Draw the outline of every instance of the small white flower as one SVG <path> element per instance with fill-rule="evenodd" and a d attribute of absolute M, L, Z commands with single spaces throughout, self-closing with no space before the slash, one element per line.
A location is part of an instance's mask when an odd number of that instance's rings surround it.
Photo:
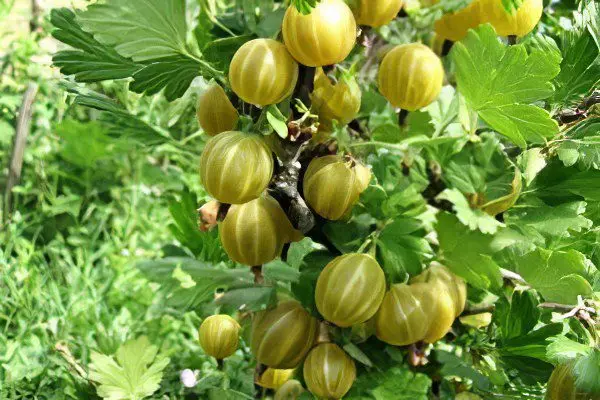
<path fill-rule="evenodd" d="M 188 388 L 192 388 L 196 386 L 197 384 L 197 380 L 195 372 L 189 369 L 184 369 L 186 370 L 181 371 L 180 376 L 181 381 L 184 386 Z"/>

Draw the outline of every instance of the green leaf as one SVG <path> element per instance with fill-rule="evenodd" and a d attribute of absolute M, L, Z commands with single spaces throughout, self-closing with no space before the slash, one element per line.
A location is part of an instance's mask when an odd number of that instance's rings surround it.
<path fill-rule="evenodd" d="M 426 233 L 423 227 L 423 223 L 416 219 L 403 217 L 399 217 L 383 229 L 377 241 L 378 250 L 383 261 L 382 266 L 390 283 L 406 281 L 407 275 L 416 275 L 422 271 L 424 260 L 432 256 L 432 250 L 429 244 L 425 238 Z"/>
<path fill-rule="evenodd" d="M 563 251 L 551 251 L 543 249 L 538 249 L 516 259 L 516 271 L 534 288 L 539 291 L 546 301 L 552 301 L 564 304 L 577 304 L 577 295 L 587 296 L 592 293 L 592 288 L 589 282 L 584 277 L 587 273 L 585 256 L 575 250 Z"/>
<path fill-rule="evenodd" d="M 186 247 L 200 260 L 215 262 L 224 261 L 226 257 L 219 240 L 217 230 L 206 232 L 200 232 L 198 225 L 198 201 L 195 195 L 188 191 L 183 191 L 169 202 L 169 211 L 173 220 L 168 226 L 170 231 L 181 244 Z"/>
<path fill-rule="evenodd" d="M 413 372 L 406 368 L 394 367 L 381 372 L 371 372 L 360 375 L 350 391 L 344 398 L 347 400 L 362 400 L 366 399 L 385 400 L 393 399 L 396 400 L 427 400 L 429 391 L 431 387 L 431 379 L 425 374 Z"/>
<path fill-rule="evenodd" d="M 509 226 L 522 232 L 532 238 L 540 234 L 545 237 L 549 238 L 556 237 L 568 237 L 581 232 L 592 227 L 592 221 L 583 216 L 586 210 L 586 203 L 582 201 L 566 203 L 554 206 L 550 206 L 540 201 L 522 205 L 522 206 L 509 210 L 505 215 L 505 221 Z"/>
<path fill-rule="evenodd" d="M 263 276 L 267 279 L 276 281 L 291 282 L 298 282 L 300 275 L 299 270 L 280 260 L 275 260 L 265 264 L 262 268 Z"/>
<path fill-rule="evenodd" d="M 472 231 L 461 223 L 456 216 L 443 212 L 438 215 L 436 227 L 441 254 L 444 263 L 456 274 L 462 277 L 473 286 L 483 289 L 496 289 L 501 287 L 502 279 L 499 267 L 489 255 L 493 252 L 492 246 L 493 236 L 484 234 L 478 231 Z"/>
<path fill-rule="evenodd" d="M 503 340 L 507 340 L 525 335 L 531 331 L 537 324 L 541 313 L 538 307 L 539 302 L 533 291 L 523 291 L 515 290 L 509 301 L 503 299 L 496 303 L 496 308 L 494 315 L 497 324 L 500 328 Z"/>
<path fill-rule="evenodd" d="M 567 167 L 574 166 L 578 161 L 582 167 L 586 169 L 600 169 L 600 118 L 589 118 L 580 123 L 567 132 L 564 139 L 560 142 L 556 151 L 559 158 Z"/>
<path fill-rule="evenodd" d="M 591 350 L 590 346 L 588 345 L 576 342 L 564 336 L 557 336 L 555 340 L 547 347 L 546 357 L 551 361 L 555 363 L 566 363 L 590 352 Z"/>
<path fill-rule="evenodd" d="M 217 39 L 206 44 L 202 50 L 202 54 L 207 61 L 215 65 L 215 67 L 225 70 L 227 70 L 232 59 L 236 51 L 244 44 L 256 37 L 253 35 L 241 35 L 237 36 Z"/>
<path fill-rule="evenodd" d="M 188 49 L 186 45 L 187 26 L 186 21 L 186 9 L 184 0 L 130 0 L 126 2 L 119 0 L 108 0 L 103 3 L 90 4 L 85 11 L 80 12 L 77 18 L 84 30 L 93 34 L 95 39 L 104 45 L 113 47 L 120 54 L 137 62 L 141 62 L 188 54 Z"/>
<path fill-rule="evenodd" d="M 546 160 L 541 148 L 533 148 L 523 152 L 519 157 L 519 164 L 523 167 L 525 182 L 528 187 L 534 179 L 541 170 L 545 168 L 546 164 Z"/>
<path fill-rule="evenodd" d="M 226 269 L 221 265 L 217 266 L 190 258 L 176 257 L 170 257 L 165 259 L 139 262 L 136 266 L 148 279 L 161 284 L 168 295 L 167 300 L 170 305 L 186 308 L 192 308 L 212 300 L 217 290 L 226 290 L 230 288 L 243 287 L 252 284 L 254 278 L 249 269 Z M 195 283 L 193 287 L 185 288 L 181 287 L 180 281 L 174 278 L 174 271 L 178 268 L 188 274 Z"/>
<path fill-rule="evenodd" d="M 230 290 L 216 300 L 216 304 L 228 308 L 231 312 L 240 311 L 249 311 L 254 312 L 264 310 L 275 303 L 277 292 L 274 287 L 262 286 L 250 286 L 248 287 L 238 288 Z"/>
<path fill-rule="evenodd" d="M 97 392 L 100 397 L 117 400 L 137 400 L 150 396 L 159 389 L 164 370 L 169 363 L 170 359 L 165 357 L 157 356 L 158 347 L 151 345 L 147 338 L 143 336 L 137 339 L 126 342 L 117 351 L 116 358 L 97 353 L 92 353 L 89 376 L 90 380 L 98 383 Z"/>
<path fill-rule="evenodd" d="M 478 230 L 483 233 L 490 234 L 496 233 L 498 229 L 504 225 L 493 217 L 480 209 L 472 209 L 466 197 L 457 189 L 446 189 L 436 197 L 437 199 L 450 201 L 452 204 L 458 218 L 461 222 L 472 230 Z"/>
<path fill-rule="evenodd" d="M 503 356 L 522 357 L 531 359 L 534 358 L 542 361 L 547 362 L 546 355 L 546 349 L 552 339 L 558 335 L 562 334 L 563 328 L 563 323 L 553 323 L 540 327 L 540 328 L 529 332 L 525 335 L 514 338 L 504 341 L 499 348 L 500 352 Z"/>
<path fill-rule="evenodd" d="M 54 133 L 63 139 L 64 143 L 61 153 L 62 157 L 71 162 L 77 165 L 88 168 L 94 166 L 96 162 L 109 156 L 114 156 L 118 153 L 124 151 L 116 146 L 116 141 L 112 139 L 108 136 L 105 128 L 97 122 L 89 122 L 83 123 L 70 119 L 66 119 L 56 126 Z"/>
<path fill-rule="evenodd" d="M 108 134 L 113 137 L 120 137 L 129 139 L 146 146 L 168 143 L 171 139 L 165 132 L 150 125 L 138 117 L 132 114 L 122 105 L 103 95 L 88 89 L 82 88 L 76 86 L 68 85 L 67 90 L 72 93 L 76 94 L 73 104 L 96 109 L 102 112 L 99 119 L 108 130 Z"/>
<path fill-rule="evenodd" d="M 477 371 L 472 364 L 472 361 L 465 356 L 462 358 L 455 355 L 447 351 L 436 350 L 434 354 L 436 359 L 442 366 L 440 373 L 444 376 L 458 376 L 458 377 L 470 379 L 475 387 L 481 390 L 489 390 L 491 386 L 489 378 Z"/>
<path fill-rule="evenodd" d="M 600 17 L 597 2 L 592 1 L 583 3 L 584 7 L 582 14 L 576 15 L 576 25 L 574 29 L 563 34 L 562 47 L 564 57 L 561 64 L 561 71 L 554 81 L 556 88 L 552 100 L 556 105 L 568 105 L 579 101 L 585 95 L 592 91 L 600 81 L 600 53 L 597 33 L 594 32 L 594 26 Z"/>
<path fill-rule="evenodd" d="M 276 105 L 271 105 L 265 110 L 266 112 L 267 119 L 272 128 L 276 131 L 279 136 L 283 139 L 287 138 L 288 134 L 287 118 L 283 115 Z"/>
<path fill-rule="evenodd" d="M 53 62 L 64 75 L 74 75 L 75 80 L 79 82 L 93 82 L 112 79 L 120 79 L 129 77 L 144 66 L 118 54 L 112 47 L 101 44 L 91 34 L 84 31 L 76 20 L 73 12 L 65 7 L 51 10 L 50 21 L 55 28 L 52 32 L 54 38 L 78 50 L 65 50 L 57 52 L 53 58 Z"/>
<path fill-rule="evenodd" d="M 600 381 L 598 378 L 600 375 L 600 351 L 596 349 L 588 354 L 578 359 L 574 367 L 574 373 L 576 378 L 575 383 L 578 389 L 583 392 L 588 393 L 600 394 Z"/>
<path fill-rule="evenodd" d="M 142 93 L 148 95 L 153 95 L 159 92 L 164 88 L 167 101 L 172 101 L 183 96 L 194 79 L 198 76 L 202 75 L 208 79 L 218 76 L 214 71 L 205 64 L 196 59 L 181 55 L 174 56 L 151 60 L 149 64 L 140 70 L 133 74 L 134 81 L 130 85 L 130 89 L 137 93 Z"/>
<path fill-rule="evenodd" d="M 507 47 L 499 41 L 492 26 L 487 24 L 468 32 L 467 37 L 453 46 L 451 56 L 456 66 L 456 75 L 459 92 L 464 96 L 469 106 L 479 113 L 480 117 L 494 129 L 522 147 L 526 147 L 526 142 L 543 143 L 545 138 L 558 134 L 558 125 L 545 110 L 528 104 L 552 96 L 553 88 L 551 81 L 559 72 L 559 66 L 553 53 L 535 49 L 528 54 L 525 45 L 515 45 Z"/>
<path fill-rule="evenodd" d="M 299 12 L 303 14 L 309 14 L 312 10 L 317 4 L 321 0 L 292 0 L 292 4 L 296 7 Z"/>
<path fill-rule="evenodd" d="M 353 343 L 348 343 L 343 346 L 343 348 L 350 356 L 364 365 L 370 367 L 374 366 L 372 362 L 368 357 L 358 346 Z"/>

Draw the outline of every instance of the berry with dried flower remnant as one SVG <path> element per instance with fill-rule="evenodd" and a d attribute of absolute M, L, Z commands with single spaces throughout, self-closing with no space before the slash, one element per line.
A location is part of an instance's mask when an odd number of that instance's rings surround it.
<path fill-rule="evenodd" d="M 340 156 L 332 155 L 313 159 L 310 163 L 303 179 L 303 191 L 305 199 L 315 212 L 325 218 L 332 220 L 338 220 L 347 214 L 358 200 L 359 196 L 368 186 L 371 176 L 371 170 L 351 159 L 346 160 Z"/>
<path fill-rule="evenodd" d="M 271 196 L 265 195 L 247 203 L 239 205 L 233 205 L 229 210 L 225 218 L 218 228 L 222 244 L 227 254 L 233 261 L 250 266 L 261 265 L 273 260 L 280 255 L 284 244 L 299 240 L 303 237 L 299 231 L 295 230 L 279 204 Z"/>

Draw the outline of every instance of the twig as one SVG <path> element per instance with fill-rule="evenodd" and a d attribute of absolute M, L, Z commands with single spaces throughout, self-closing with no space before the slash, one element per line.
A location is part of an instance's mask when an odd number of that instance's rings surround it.
<path fill-rule="evenodd" d="M 264 284 L 264 277 L 262 271 L 262 265 L 257 265 L 259 266 L 254 266 L 250 269 L 254 275 L 254 283 L 260 285 Z"/>
<path fill-rule="evenodd" d="M 478 307 L 470 308 L 465 310 L 460 316 L 478 315 L 478 314 L 495 312 L 494 311 L 495 309 L 495 305 L 489 305 L 491 306 Z"/>
<path fill-rule="evenodd" d="M 55 344 L 55 349 L 63 358 L 67 363 L 77 374 L 81 378 L 88 381 L 88 375 L 83 367 L 76 361 L 74 357 L 65 343 L 59 342 Z"/>
<path fill-rule="evenodd" d="M 38 84 L 33 82 L 29 84 L 24 96 L 19 112 L 16 128 L 16 132 L 9 170 L 7 183 L 5 188 L 4 211 L 4 221 L 8 221 L 12 206 L 12 190 L 19 182 L 21 175 L 24 155 L 28 137 L 30 132 L 31 121 L 33 109 L 32 106 L 38 90 Z"/>
<path fill-rule="evenodd" d="M 501 268 L 500 267 L 500 271 L 503 278 L 520 284 L 523 285 L 529 286 L 525 280 L 518 274 L 514 272 Z"/>

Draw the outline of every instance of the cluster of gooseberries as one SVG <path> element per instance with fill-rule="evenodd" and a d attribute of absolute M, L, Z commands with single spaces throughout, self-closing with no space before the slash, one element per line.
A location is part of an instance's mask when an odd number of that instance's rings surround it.
<path fill-rule="evenodd" d="M 368 254 L 352 253 L 336 257 L 321 271 L 316 284 L 315 301 L 321 320 L 312 315 L 294 299 L 281 299 L 275 307 L 255 314 L 252 321 L 250 347 L 258 363 L 266 368 L 256 379 L 256 384 L 276 391 L 275 399 L 295 399 L 306 389 L 292 376 L 301 364 L 306 388 L 319 398 L 340 399 L 349 391 L 356 377 L 356 367 L 352 358 L 322 331 L 331 325 L 343 328 L 362 326 L 371 335 L 390 345 L 402 346 L 419 342 L 434 343 L 445 336 L 466 305 L 466 283 L 437 262 L 406 283 L 387 285 L 384 272 L 374 257 Z M 334 83 L 322 68 L 344 61 L 355 46 L 358 26 L 380 27 L 394 19 L 403 6 L 403 0 L 359 0 L 353 10 L 342 0 L 323 0 L 306 16 L 292 6 L 287 9 L 282 26 L 283 43 L 270 39 L 254 39 L 241 46 L 232 59 L 229 70 L 229 83 L 236 96 L 244 102 L 260 107 L 276 104 L 291 96 L 299 78 L 299 64 L 316 68 L 310 110 L 318 116 L 319 126 L 313 142 L 331 133 L 335 121 L 344 126 L 356 117 L 361 103 L 361 91 L 354 78 L 347 73 Z M 219 225 L 220 241 L 231 260 L 250 266 L 259 266 L 279 257 L 285 244 L 302 239 L 303 233 L 294 227 L 278 202 L 266 192 L 274 173 L 273 150 L 260 134 L 236 131 L 239 115 L 221 86 L 214 83 L 200 96 L 197 117 L 205 133 L 211 136 L 201 156 L 200 177 L 206 191 L 220 203 L 232 205 Z M 378 90 L 393 106 L 408 111 L 417 110 L 430 104 L 438 97 L 445 79 L 442 61 L 430 48 L 419 43 L 397 45 L 385 54 L 379 67 Z M 349 155 L 328 155 L 314 158 L 303 169 L 303 178 L 299 184 L 301 194 L 314 213 L 328 220 L 340 220 L 348 215 L 371 180 L 371 171 Z M 465 9 L 443 16 L 436 24 L 436 38 L 455 41 L 462 39 L 468 30 L 482 23 L 491 23 L 499 34 L 521 36 L 531 31 L 541 17 L 542 0 L 527 0 L 512 14 L 506 12 L 499 0 L 475 0 Z M 221 360 L 233 354 L 238 347 L 240 324 L 229 315 L 214 315 L 204 320 L 199 331 L 200 344 L 207 354 Z M 574 391 L 568 368 L 558 367 L 550 382 L 555 391 Z"/>

